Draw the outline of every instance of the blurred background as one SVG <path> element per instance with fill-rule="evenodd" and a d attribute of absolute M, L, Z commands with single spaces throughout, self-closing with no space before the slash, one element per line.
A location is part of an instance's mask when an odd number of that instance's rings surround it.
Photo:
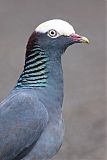
<path fill-rule="evenodd" d="M 64 89 L 65 96 L 63 105 L 64 109 L 63 113 L 65 121 L 65 133 L 64 142 L 60 151 L 52 160 L 106 160 L 106 132 L 105 128 L 106 124 L 105 117 L 106 117 L 105 100 L 105 32 L 105 22 L 106 18 L 105 9 L 106 1 L 104 0 L 37 0 L 0 0 L 0 101 L 5 97 L 14 86 L 23 68 L 25 52 L 25 48 L 27 43 L 28 38 L 33 31 L 40 23 L 50 19 L 57 18 L 63 19 L 71 23 L 74 27 L 77 33 L 81 35 L 86 36 L 90 41 L 90 45 L 76 44 L 68 48 L 66 54 L 63 55 L 62 60 L 64 75 L 65 84 Z"/>

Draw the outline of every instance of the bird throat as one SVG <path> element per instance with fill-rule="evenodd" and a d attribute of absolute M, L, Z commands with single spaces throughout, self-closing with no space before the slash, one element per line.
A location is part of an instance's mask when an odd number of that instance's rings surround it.
<path fill-rule="evenodd" d="M 47 66 L 48 58 L 45 53 L 44 50 L 42 50 L 38 44 L 33 44 L 33 47 L 28 50 L 26 54 L 24 69 L 18 80 L 16 87 L 17 88 L 28 88 L 41 87 L 45 87 L 47 84 L 48 73 Z"/>

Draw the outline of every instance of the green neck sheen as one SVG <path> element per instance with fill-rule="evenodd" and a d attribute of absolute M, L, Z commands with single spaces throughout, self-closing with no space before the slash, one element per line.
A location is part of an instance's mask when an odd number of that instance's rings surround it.
<path fill-rule="evenodd" d="M 47 69 L 47 65 L 48 59 L 45 54 L 44 51 L 45 50 L 40 49 L 39 45 L 35 44 L 31 51 L 30 50 L 30 54 L 27 56 L 26 56 L 24 69 L 18 80 L 16 87 L 17 88 L 28 88 L 41 87 L 45 87 L 47 84 L 48 73 Z"/>

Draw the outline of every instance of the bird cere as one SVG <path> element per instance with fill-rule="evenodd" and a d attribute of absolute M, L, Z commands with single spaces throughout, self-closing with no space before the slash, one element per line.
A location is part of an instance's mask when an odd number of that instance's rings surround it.
<path fill-rule="evenodd" d="M 64 127 L 62 115 L 63 90 L 63 74 L 61 62 L 61 57 L 67 48 L 73 44 L 78 43 L 89 43 L 89 41 L 86 37 L 76 34 L 72 26 L 68 22 L 58 19 L 54 19 L 45 22 L 39 25 L 35 30 L 30 37 L 26 48 L 25 63 L 24 68 L 15 86 L 7 98 L 2 101 L 0 105 L 0 160 L 48 160 L 56 154 L 60 148 L 63 141 L 64 131 Z"/>

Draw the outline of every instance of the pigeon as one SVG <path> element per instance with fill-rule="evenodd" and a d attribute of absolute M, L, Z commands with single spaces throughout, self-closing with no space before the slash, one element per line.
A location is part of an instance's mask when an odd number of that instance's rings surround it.
<path fill-rule="evenodd" d="M 89 40 L 85 37 L 76 34 L 71 24 L 63 20 L 59 19 L 53 19 L 48 21 L 44 22 L 37 27 L 31 35 L 28 41 L 26 48 L 25 59 L 25 63 L 24 68 L 15 86 L 11 91 L 7 97 L 0 103 L 0 160 L 48 160 L 52 158 L 59 150 L 62 144 L 64 135 L 64 127 L 62 113 L 63 109 L 62 106 L 64 93 L 63 92 L 63 74 L 61 62 L 61 56 L 69 46 L 75 43 L 89 43 Z"/>

